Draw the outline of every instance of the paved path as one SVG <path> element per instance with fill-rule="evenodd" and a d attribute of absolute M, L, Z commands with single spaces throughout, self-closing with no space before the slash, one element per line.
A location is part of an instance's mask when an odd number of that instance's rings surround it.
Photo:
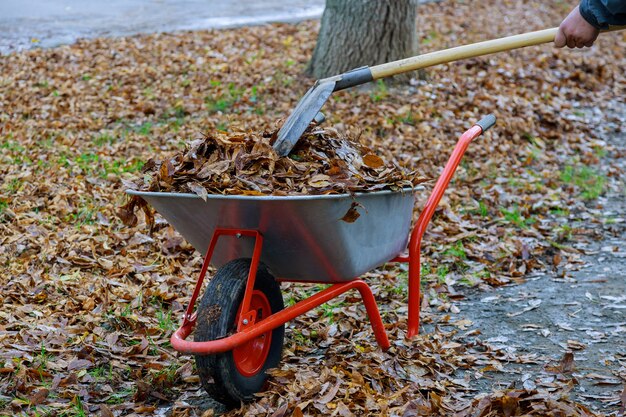
<path fill-rule="evenodd" d="M 580 217 L 570 215 L 569 224 L 574 227 L 580 226 L 601 232 L 602 240 L 572 245 L 585 253 L 580 258 L 586 265 L 579 270 L 560 270 L 531 277 L 523 284 L 500 287 L 490 292 L 470 291 L 465 299 L 458 303 L 459 311 L 450 322 L 457 320 L 471 320 L 474 329 L 481 330 L 475 341 L 469 338 L 463 342 L 483 344 L 508 359 L 502 372 L 488 372 L 483 379 L 474 382 L 473 388 L 483 392 L 496 388 L 504 389 L 514 383 L 517 388 L 550 388 L 560 376 L 551 371 L 569 351 L 574 354 L 573 371 L 564 377 L 575 382 L 570 397 L 606 415 L 617 416 L 621 405 L 620 396 L 623 391 L 626 377 L 626 180 L 623 174 L 609 178 L 608 191 L 596 201 L 590 203 L 589 215 Z M 611 150 L 600 165 L 605 169 L 610 165 L 618 168 L 622 173 L 626 172 L 626 134 L 623 130 L 626 116 L 626 105 L 615 102 L 607 116 L 589 111 L 589 122 L 597 125 Z"/>
<path fill-rule="evenodd" d="M 37 47 L 50 47 L 74 42 L 77 38 L 127 35 L 145 32 L 163 32 L 239 26 L 280 21 L 293 21 L 319 17 L 323 11 L 324 0 L 159 0 L 1 0 L 0 5 L 0 54 Z"/>

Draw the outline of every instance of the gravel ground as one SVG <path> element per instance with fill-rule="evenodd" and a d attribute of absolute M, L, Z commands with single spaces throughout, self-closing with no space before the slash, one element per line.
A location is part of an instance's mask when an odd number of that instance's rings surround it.
<path fill-rule="evenodd" d="M 618 415 L 626 376 L 626 250 L 626 187 L 623 174 L 626 171 L 626 134 L 623 130 L 626 106 L 615 102 L 611 107 L 614 111 L 607 116 L 588 110 L 585 117 L 603 129 L 608 151 L 602 167 L 617 166 L 623 175 L 609 177 L 608 191 L 596 201 L 589 203 L 591 216 L 578 216 L 573 212 L 567 220 L 570 227 L 593 229 L 596 239 L 591 242 L 580 242 L 573 245 L 571 255 L 580 257 L 581 267 L 577 270 L 557 269 L 548 273 L 530 277 L 521 285 L 506 286 L 487 291 L 473 290 L 457 305 L 460 311 L 452 316 L 449 321 L 470 320 L 473 324 L 461 339 L 466 343 L 475 343 L 478 339 L 490 349 L 502 350 L 502 357 L 510 356 L 510 361 L 501 372 L 488 372 L 472 387 L 480 391 L 491 388 L 548 386 L 557 378 L 570 378 L 573 384 L 570 396 L 598 411 L 610 415 Z M 553 369 L 559 366 L 567 352 L 573 353 L 573 369 L 560 376 Z M 478 336 L 472 329 L 479 329 Z"/>

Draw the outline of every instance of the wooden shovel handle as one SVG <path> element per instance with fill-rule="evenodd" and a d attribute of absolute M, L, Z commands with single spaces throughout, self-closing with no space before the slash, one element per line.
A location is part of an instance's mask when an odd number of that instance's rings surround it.
<path fill-rule="evenodd" d="M 371 67 L 370 68 L 371 73 L 374 80 L 410 71 L 459 60 L 481 56 L 499 52 L 507 51 L 519 48 L 553 42 L 558 31 L 558 27 L 506 37 L 448 49 L 429 53 Z M 601 32 L 609 32 L 626 29 L 626 26 L 611 26 L 610 28 Z"/>
<path fill-rule="evenodd" d="M 543 30 L 516 35 L 452 48 L 433 52 L 375 66 L 370 67 L 371 72 L 374 80 L 410 71 L 459 60 L 501 52 L 529 46 L 537 45 L 554 41 L 558 28 L 552 28 Z"/>

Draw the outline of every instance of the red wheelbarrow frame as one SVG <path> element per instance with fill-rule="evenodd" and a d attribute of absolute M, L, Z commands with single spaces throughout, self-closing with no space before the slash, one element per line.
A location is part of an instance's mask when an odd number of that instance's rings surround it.
<path fill-rule="evenodd" d="M 204 355 L 228 352 L 270 331 L 328 301 L 352 289 L 357 289 L 362 298 L 378 344 L 385 351 L 390 345 L 375 299 L 369 286 L 361 279 L 335 284 L 295 304 L 256 322 L 256 310 L 249 310 L 263 243 L 263 235 L 256 230 L 221 229 L 217 228 L 214 232 L 202 266 L 199 278 L 184 317 L 183 324 L 171 337 L 171 343 L 174 349 L 182 353 Z M 223 236 L 240 237 L 244 236 L 256 238 L 249 273 L 237 323 L 237 332 L 222 339 L 199 342 L 186 341 L 193 330 L 197 318 L 194 308 L 217 242 Z M 406 337 L 410 339 L 418 334 L 420 321 L 420 254 L 423 235 L 453 175 L 470 143 L 495 124 L 495 116 L 488 115 L 462 134 L 435 185 L 412 231 L 406 254 L 398 256 L 388 262 L 403 262 L 409 264 L 408 305 L 408 328 Z M 279 280 L 290 282 L 289 278 Z"/>

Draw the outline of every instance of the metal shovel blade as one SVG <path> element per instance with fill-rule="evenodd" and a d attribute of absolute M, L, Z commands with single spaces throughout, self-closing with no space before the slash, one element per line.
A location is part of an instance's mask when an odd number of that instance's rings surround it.
<path fill-rule="evenodd" d="M 277 139 L 273 146 L 275 150 L 280 156 L 287 156 L 291 150 L 314 118 L 335 89 L 336 80 L 325 79 L 317 82 L 302 98 L 294 110 L 287 119 L 279 131 Z"/>

